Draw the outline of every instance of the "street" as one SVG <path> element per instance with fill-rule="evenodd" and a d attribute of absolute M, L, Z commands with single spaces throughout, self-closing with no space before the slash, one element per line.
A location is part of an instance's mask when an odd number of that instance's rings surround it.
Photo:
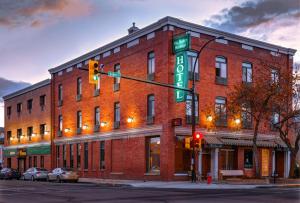
<path fill-rule="evenodd" d="M 249 189 L 233 190 L 229 189 L 221 190 L 192 190 L 140 188 L 136 188 L 124 186 L 115 187 L 106 185 L 102 185 L 78 183 L 77 184 L 69 183 L 54 183 L 42 182 L 20 181 L 8 181 L 0 180 L 0 203 L 24 203 L 28 202 L 33 203 L 37 202 L 41 203 L 68 202 L 207 202 L 241 202 L 245 203 L 250 202 L 273 202 L 271 203 L 282 202 L 286 203 L 293 202 L 299 202 L 300 194 L 300 188 L 265 188 Z"/>

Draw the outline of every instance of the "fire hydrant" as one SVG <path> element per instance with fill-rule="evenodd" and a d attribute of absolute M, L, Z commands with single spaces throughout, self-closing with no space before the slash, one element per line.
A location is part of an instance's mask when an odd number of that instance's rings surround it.
<path fill-rule="evenodd" d="M 207 176 L 207 184 L 211 184 L 212 182 L 212 177 L 210 173 L 208 173 Z"/>

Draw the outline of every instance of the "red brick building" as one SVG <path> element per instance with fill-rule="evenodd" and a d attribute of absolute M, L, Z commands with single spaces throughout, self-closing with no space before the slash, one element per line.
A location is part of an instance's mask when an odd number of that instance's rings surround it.
<path fill-rule="evenodd" d="M 261 60 L 271 61 L 273 57 L 284 56 L 285 63 L 284 67 L 291 68 L 295 50 L 282 47 L 220 31 L 194 24 L 170 17 L 166 17 L 142 29 L 133 26 L 128 30 L 129 34 L 115 41 L 50 70 L 51 78 L 51 133 L 53 140 L 51 155 L 52 167 L 69 167 L 78 170 L 82 177 L 165 180 L 188 179 L 191 163 L 191 150 L 190 146 L 191 134 L 191 99 L 189 95 L 186 102 L 180 103 L 175 102 L 173 89 L 122 79 L 114 78 L 102 75 L 99 84 L 95 85 L 88 84 L 88 72 L 83 70 L 87 68 L 88 60 L 93 59 L 104 65 L 104 71 L 119 71 L 121 74 L 170 84 L 174 84 L 174 70 L 175 56 L 172 50 L 172 38 L 180 34 L 191 33 L 191 50 L 188 55 L 190 67 L 197 55 L 192 50 L 199 50 L 203 44 L 209 40 L 223 35 L 225 39 L 215 40 L 201 53 L 200 60 L 196 68 L 196 90 L 198 95 L 197 110 L 197 131 L 204 133 L 204 139 L 202 151 L 198 153 L 196 162 L 198 173 L 205 176 L 210 172 L 214 179 L 218 179 L 219 170 L 242 170 L 246 177 L 252 177 L 255 171 L 253 159 L 251 135 L 252 119 L 245 115 L 242 121 L 237 124 L 234 120 L 226 115 L 227 92 L 233 85 L 243 82 L 252 82 L 252 77 L 256 72 Z M 289 166 L 289 154 L 285 146 L 267 124 L 260 129 L 258 143 L 262 167 L 261 176 L 270 176 L 275 169 L 281 177 L 287 177 Z M 215 105 L 215 113 L 220 119 L 215 122 L 217 127 L 213 131 L 208 129 L 210 120 L 216 120 L 204 112 L 205 107 L 211 104 Z M 172 121 L 177 118 L 182 121 L 180 126 L 174 126 Z"/>
<path fill-rule="evenodd" d="M 50 130 L 51 124 L 50 113 L 51 103 L 50 79 L 48 79 L 8 95 L 4 96 L 5 110 L 5 135 L 4 164 L 6 167 L 10 167 L 18 169 L 22 172 L 31 167 L 41 167 L 49 169 L 51 168 L 50 137 Z"/>

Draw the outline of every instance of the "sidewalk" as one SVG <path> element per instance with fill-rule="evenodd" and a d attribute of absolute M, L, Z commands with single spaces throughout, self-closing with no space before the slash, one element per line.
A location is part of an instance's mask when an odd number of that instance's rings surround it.
<path fill-rule="evenodd" d="M 260 188 L 283 187 L 300 187 L 300 184 L 296 183 L 288 184 L 264 184 L 262 183 L 254 184 L 250 182 L 246 183 L 242 181 L 239 183 L 235 181 L 234 183 L 230 183 L 230 181 L 219 183 L 206 184 L 206 182 L 201 182 L 193 183 L 186 181 L 168 181 L 170 182 L 162 181 L 150 181 L 126 180 L 105 179 L 89 178 L 80 178 L 78 182 L 85 183 L 90 183 L 102 185 L 103 184 L 115 186 L 129 186 L 139 188 L 148 188 L 181 189 L 249 189 Z"/>

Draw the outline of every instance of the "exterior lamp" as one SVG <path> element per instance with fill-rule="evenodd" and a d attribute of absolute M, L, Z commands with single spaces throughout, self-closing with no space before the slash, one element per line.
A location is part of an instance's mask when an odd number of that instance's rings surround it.
<path fill-rule="evenodd" d="M 33 134 L 30 136 L 35 137 L 37 136 L 37 133 L 31 133 Z"/>
<path fill-rule="evenodd" d="M 157 142 L 158 146 L 160 144 L 160 140 L 158 140 Z"/>
<path fill-rule="evenodd" d="M 107 122 L 101 122 L 100 125 L 101 127 L 105 127 L 107 124 Z"/>
<path fill-rule="evenodd" d="M 235 122 L 236 125 L 239 125 L 241 122 L 242 121 L 238 118 L 236 118 L 234 122 Z"/>
<path fill-rule="evenodd" d="M 208 115 L 206 119 L 208 122 L 211 122 L 213 119 L 211 115 Z"/>
<path fill-rule="evenodd" d="M 10 141 L 13 141 L 15 139 L 12 137 L 10 137 Z"/>
<path fill-rule="evenodd" d="M 133 122 L 133 118 L 132 117 L 128 117 L 127 120 L 128 123 L 132 123 Z"/>
<path fill-rule="evenodd" d="M 82 129 L 84 130 L 88 129 L 88 125 L 83 125 Z"/>
<path fill-rule="evenodd" d="M 26 136 L 22 135 L 21 134 L 20 139 L 22 139 Z"/>
<path fill-rule="evenodd" d="M 51 132 L 47 131 L 44 131 L 46 132 L 43 134 L 47 135 Z"/>
<path fill-rule="evenodd" d="M 64 131 L 66 133 L 70 132 L 71 131 L 70 128 L 65 128 Z"/>

